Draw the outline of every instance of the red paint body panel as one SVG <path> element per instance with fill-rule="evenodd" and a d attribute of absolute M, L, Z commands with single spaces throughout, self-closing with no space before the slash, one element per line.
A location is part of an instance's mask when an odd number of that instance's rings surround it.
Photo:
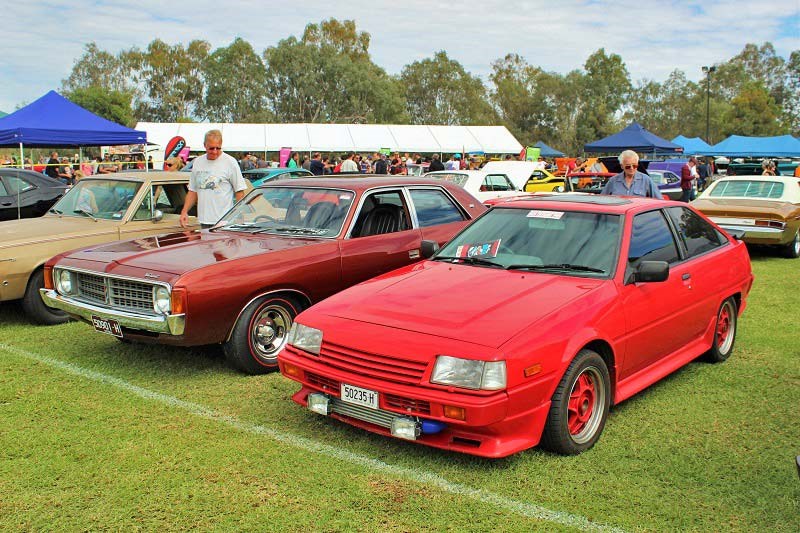
<path fill-rule="evenodd" d="M 619 262 L 612 277 L 606 279 L 480 267 L 461 263 L 423 261 L 362 283 L 329 298 L 297 316 L 297 322 L 323 331 L 322 349 L 318 357 L 288 345 L 278 356 L 280 371 L 303 386 L 292 399 L 304 406 L 310 392 L 321 392 L 338 399 L 341 382 L 379 392 L 381 411 L 446 423 L 446 428 L 438 434 L 423 434 L 416 443 L 487 457 L 502 457 L 539 444 L 554 391 L 575 355 L 589 344 L 606 352 L 612 381 L 612 403 L 618 403 L 698 357 L 711 347 L 717 310 L 727 297 L 736 297 L 741 314 L 753 279 L 746 247 L 733 239 L 716 249 L 671 265 L 667 282 L 626 283 L 628 249 L 633 215 L 659 207 L 686 205 L 673 202 L 634 199 L 623 205 L 570 204 L 568 209 L 616 213 L 624 216 Z M 478 391 L 432 384 L 430 378 L 437 354 L 486 361 L 506 360 L 507 388 L 502 391 Z M 565 204 L 543 200 L 505 203 L 524 209 L 564 209 Z M 334 416 L 348 423 L 386 436 L 391 433 L 382 426 L 339 414 Z M 444 405 L 463 407 L 468 415 L 465 422 L 444 418 Z M 540 364 L 540 372 L 526 378 L 525 369 Z M 300 376 L 285 373 L 287 363 L 299 370 Z M 401 374 L 386 369 L 404 368 Z"/>

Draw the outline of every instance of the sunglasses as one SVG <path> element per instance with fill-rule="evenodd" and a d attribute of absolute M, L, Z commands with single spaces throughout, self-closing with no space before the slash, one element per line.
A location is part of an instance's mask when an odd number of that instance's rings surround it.
<path fill-rule="evenodd" d="M 628 170 L 633 169 L 637 169 L 638 167 L 638 165 L 623 165 L 623 169 Z"/>
<path fill-rule="evenodd" d="M 220 151 L 221 149 L 221 147 L 206 147 L 206 150 L 209 151 Z"/>

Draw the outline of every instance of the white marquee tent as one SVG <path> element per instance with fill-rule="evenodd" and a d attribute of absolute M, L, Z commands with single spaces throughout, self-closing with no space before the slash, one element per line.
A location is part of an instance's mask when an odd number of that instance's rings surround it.
<path fill-rule="evenodd" d="M 221 129 L 223 136 L 223 146 L 227 151 L 274 152 L 286 147 L 301 152 L 321 151 L 326 152 L 374 152 L 383 148 L 404 152 L 437 152 L 441 153 L 478 152 L 497 154 L 518 154 L 523 147 L 504 126 L 379 125 L 353 124 L 261 124 L 165 123 L 139 122 L 134 129 L 146 131 L 148 141 L 164 147 L 173 136 L 182 136 L 193 151 L 202 151 L 204 132 L 214 128 Z"/>

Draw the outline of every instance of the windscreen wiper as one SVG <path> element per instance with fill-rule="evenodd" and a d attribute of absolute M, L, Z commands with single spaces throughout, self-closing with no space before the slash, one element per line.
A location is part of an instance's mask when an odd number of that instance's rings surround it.
<path fill-rule="evenodd" d="M 505 268 L 512 270 L 520 269 L 536 271 L 549 271 L 554 270 L 569 271 L 582 272 L 605 273 L 605 270 L 583 265 L 564 263 L 558 264 L 512 264 Z"/>
<path fill-rule="evenodd" d="M 490 260 L 478 257 L 437 256 L 436 256 L 431 259 L 438 260 L 456 262 L 456 261 L 463 262 L 468 264 L 472 264 L 495 267 L 504 268 L 501 264 Z"/>
<path fill-rule="evenodd" d="M 59 215 L 63 214 L 62 212 L 54 208 L 52 208 L 48 211 L 51 213 L 57 214 Z"/>
<path fill-rule="evenodd" d="M 77 209 L 73 211 L 75 213 L 82 214 L 90 218 L 95 221 L 99 220 L 89 212 L 85 210 L 81 209 Z"/>
<path fill-rule="evenodd" d="M 258 230 L 256 233 L 271 231 L 283 233 L 301 234 L 308 235 L 317 235 L 327 233 L 327 230 L 323 229 L 315 228 L 310 228 L 295 226 L 289 226 L 285 227 L 281 226 L 272 226 L 262 229 Z"/>

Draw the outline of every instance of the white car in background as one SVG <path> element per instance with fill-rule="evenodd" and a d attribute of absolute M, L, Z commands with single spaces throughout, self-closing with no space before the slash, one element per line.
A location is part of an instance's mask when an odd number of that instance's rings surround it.
<path fill-rule="evenodd" d="M 446 170 L 426 173 L 423 177 L 437 179 L 454 183 L 460 186 L 482 202 L 497 198 L 516 196 L 523 194 L 505 173 L 488 172 L 483 170 Z"/>

